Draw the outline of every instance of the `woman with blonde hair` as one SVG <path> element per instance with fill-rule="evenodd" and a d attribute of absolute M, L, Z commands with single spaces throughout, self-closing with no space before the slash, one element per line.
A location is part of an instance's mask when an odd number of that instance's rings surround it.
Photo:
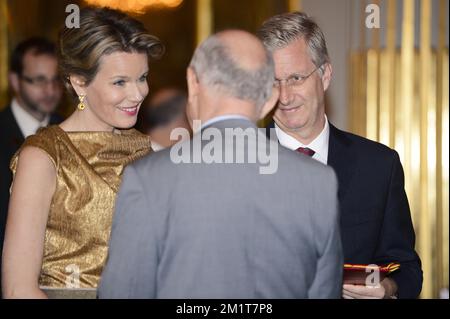
<path fill-rule="evenodd" d="M 139 109 L 148 92 L 148 58 L 160 58 L 165 48 L 156 37 L 149 34 L 141 23 L 123 13 L 111 9 L 86 7 L 80 11 L 80 28 L 63 28 L 59 38 L 59 60 L 61 72 L 67 89 L 78 98 L 76 111 L 63 123 L 45 128 L 27 139 L 11 161 L 11 168 L 14 173 L 3 252 L 3 294 L 5 298 L 44 298 L 48 297 L 83 298 L 95 297 L 96 290 L 107 255 L 114 203 L 125 165 L 149 153 L 151 149 L 148 137 L 130 128 L 135 125 Z"/>

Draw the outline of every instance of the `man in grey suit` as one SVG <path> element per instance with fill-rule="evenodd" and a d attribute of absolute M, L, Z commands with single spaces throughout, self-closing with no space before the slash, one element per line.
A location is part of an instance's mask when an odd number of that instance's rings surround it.
<path fill-rule="evenodd" d="M 256 37 L 244 31 L 230 30 L 209 37 L 195 52 L 187 72 L 189 95 L 188 118 L 202 120 L 203 126 L 195 133 L 194 138 L 142 159 L 126 168 L 117 200 L 111 236 L 109 255 L 99 287 L 99 298 L 340 298 L 341 292 L 343 258 L 338 224 L 337 183 L 333 170 L 302 154 L 279 148 L 277 142 L 267 139 L 264 132 L 258 132 L 255 122 L 272 109 L 278 97 L 277 91 L 273 89 L 274 67 L 273 58 Z M 268 149 L 272 160 L 276 161 L 277 168 L 269 172 L 261 169 L 261 160 Z"/>

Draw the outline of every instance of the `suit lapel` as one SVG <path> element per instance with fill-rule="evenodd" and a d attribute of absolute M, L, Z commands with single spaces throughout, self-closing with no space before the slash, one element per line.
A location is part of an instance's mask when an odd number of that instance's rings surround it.
<path fill-rule="evenodd" d="M 279 143 L 279 141 L 277 136 L 275 132 L 275 125 L 274 121 L 271 121 L 265 129 L 266 131 L 266 137 L 270 140 L 271 140 L 275 141 Z"/>
<path fill-rule="evenodd" d="M 56 113 L 52 113 L 50 118 L 49 125 L 61 124 L 59 123 L 61 123 L 63 119 L 57 114 Z"/>
<path fill-rule="evenodd" d="M 328 154 L 328 165 L 334 169 L 338 178 L 339 186 L 338 196 L 341 203 L 348 189 L 348 186 L 354 176 L 358 154 L 355 152 L 351 152 L 351 140 L 346 136 L 344 132 L 339 130 L 330 123 L 329 149 Z"/>
<path fill-rule="evenodd" d="M 11 147 L 13 152 L 14 152 L 21 146 L 25 139 L 22 132 L 21 131 L 13 114 L 10 106 L 8 106 L 5 110 L 5 118 L 6 120 L 4 124 L 7 127 L 6 132 L 9 132 L 9 144 Z"/>

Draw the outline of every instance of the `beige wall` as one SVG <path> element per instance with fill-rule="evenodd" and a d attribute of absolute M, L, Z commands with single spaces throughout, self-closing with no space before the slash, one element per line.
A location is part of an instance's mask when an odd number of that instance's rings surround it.
<path fill-rule="evenodd" d="M 333 66 L 333 78 L 331 86 L 327 94 L 327 110 L 330 119 L 337 127 L 348 130 L 350 126 L 348 122 L 349 115 L 349 89 L 348 85 L 349 75 L 349 64 L 348 56 L 351 49 L 355 49 L 359 47 L 360 37 L 359 23 L 361 10 L 364 9 L 366 4 L 376 3 L 376 0 L 301 0 L 302 10 L 314 18 L 324 32 Z M 438 18 L 438 0 L 432 0 L 433 9 L 432 12 L 432 34 L 431 39 L 433 47 L 437 46 L 438 30 L 437 24 Z M 380 43 L 382 47 L 385 43 L 386 19 L 386 0 L 380 0 Z M 397 0 L 397 21 L 398 25 L 397 30 L 396 41 L 399 47 L 401 43 L 401 26 L 403 0 Z M 371 41 L 372 29 L 365 30 L 366 43 L 365 47 L 369 47 Z M 417 47 L 420 33 L 419 24 L 416 24 L 415 33 L 415 41 Z M 447 22 L 446 27 L 447 31 L 446 42 L 448 48 L 448 10 L 446 10 L 447 14 Z M 416 10 L 416 21 L 419 21 L 419 14 L 420 10 Z M 415 0 L 417 8 L 420 4 L 420 0 Z"/>
<path fill-rule="evenodd" d="M 302 0 L 302 10 L 314 18 L 324 33 L 333 67 L 333 76 L 331 84 L 326 96 L 327 106 L 327 113 L 330 121 L 339 128 L 343 129 L 347 129 L 348 96 L 347 90 L 348 76 L 348 67 L 347 58 L 351 42 L 350 33 L 351 0 Z"/>

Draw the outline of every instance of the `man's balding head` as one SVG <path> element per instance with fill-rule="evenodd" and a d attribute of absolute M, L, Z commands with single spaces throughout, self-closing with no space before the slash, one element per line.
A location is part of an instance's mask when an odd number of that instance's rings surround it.
<path fill-rule="evenodd" d="M 258 108 L 266 103 L 272 94 L 274 74 L 274 64 L 272 56 L 259 39 L 253 35 L 247 32 L 238 30 L 227 30 L 211 36 L 202 43 L 196 50 L 190 64 L 190 68 L 194 71 L 200 83 L 220 93 L 239 99 L 254 103 Z"/>
<path fill-rule="evenodd" d="M 229 30 L 218 33 L 217 36 L 223 44 L 227 51 L 231 59 L 235 62 L 237 67 L 250 71 L 254 71 L 259 69 L 268 62 L 267 53 L 262 42 L 255 36 L 247 32 L 239 30 Z"/>

